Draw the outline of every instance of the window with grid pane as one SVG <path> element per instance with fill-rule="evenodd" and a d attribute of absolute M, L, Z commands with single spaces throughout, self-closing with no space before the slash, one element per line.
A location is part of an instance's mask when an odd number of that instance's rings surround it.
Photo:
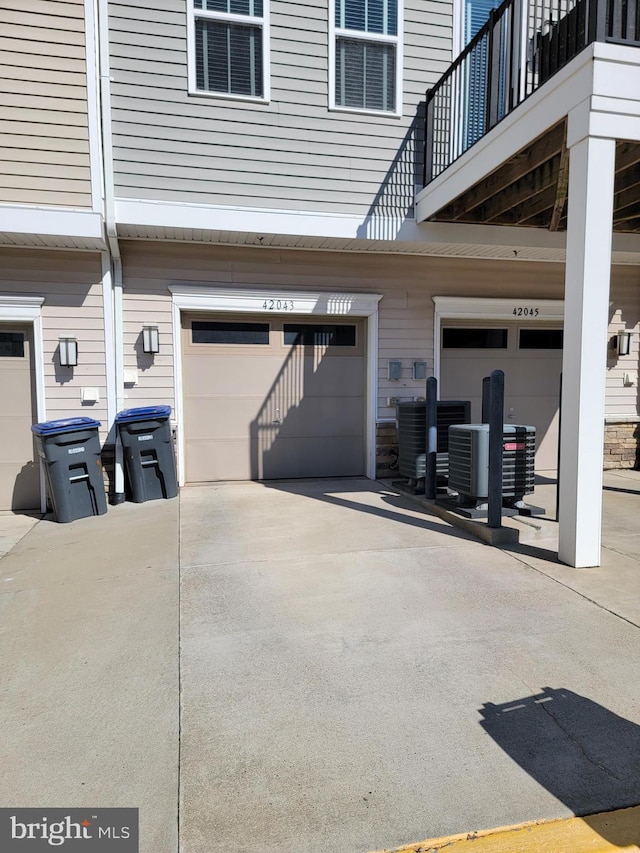
<path fill-rule="evenodd" d="M 334 88 L 334 105 L 338 107 L 394 113 L 398 112 L 397 95 L 397 84 L 399 49 L 398 22 L 399 0 L 335 0 L 334 27 L 335 51 Z"/>
<path fill-rule="evenodd" d="M 194 17 L 193 30 L 195 65 L 195 91 L 258 98 L 265 98 L 265 7 L 268 0 L 192 0 Z"/>

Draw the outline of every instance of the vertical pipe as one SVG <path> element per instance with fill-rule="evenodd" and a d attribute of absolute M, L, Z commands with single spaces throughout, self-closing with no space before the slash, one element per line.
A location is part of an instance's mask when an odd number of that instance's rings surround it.
<path fill-rule="evenodd" d="M 502 510 L 503 468 L 504 374 L 503 370 L 493 370 L 490 379 L 489 443 L 488 511 L 488 527 L 493 528 L 501 528 Z"/>
<path fill-rule="evenodd" d="M 425 472 L 425 497 L 432 500 L 436 498 L 437 489 L 436 476 L 437 448 L 437 380 L 434 376 L 427 378 L 426 385 L 426 449 Z"/>

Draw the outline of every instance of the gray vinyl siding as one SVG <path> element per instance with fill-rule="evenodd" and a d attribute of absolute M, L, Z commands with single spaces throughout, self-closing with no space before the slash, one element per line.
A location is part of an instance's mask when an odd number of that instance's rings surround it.
<path fill-rule="evenodd" d="M 82 208 L 91 207 L 91 182 L 89 152 L 84 6 L 83 0 L 29 0 L 5 0 L 0 6 L 0 202 L 63 206 Z"/>
<path fill-rule="evenodd" d="M 405 11 L 403 118 L 338 112 L 328 110 L 328 0 L 301 2 L 271 1 L 271 102 L 267 104 L 187 94 L 186 6 L 184 0 L 136 0 L 128 3 L 110 3 L 110 28 L 116 197 L 343 213 L 404 216 L 410 214 L 416 180 L 416 111 L 428 88 L 446 69 L 451 60 L 452 28 L 452 0 L 406 0 Z"/>
<path fill-rule="evenodd" d="M 128 241 L 123 244 L 125 369 L 138 370 L 138 384 L 127 389 L 127 405 L 175 404 L 173 360 L 171 284 L 199 284 L 204 287 L 271 288 L 280 295 L 288 290 L 314 290 L 338 292 L 375 292 L 383 295 L 379 309 L 378 418 L 394 418 L 395 410 L 387 405 L 388 396 L 412 397 L 424 394 L 424 383 L 411 380 L 411 361 L 426 359 L 429 375 L 433 370 L 434 296 L 457 296 L 495 298 L 563 299 L 564 289 L 564 265 L 554 263 L 440 258 L 282 250 L 191 246 L 172 243 L 152 245 Z M 640 328 L 639 274 L 637 267 L 614 267 L 612 275 L 612 309 L 611 336 L 621 327 L 634 331 L 632 355 L 622 359 L 610 358 L 607 379 L 607 416 L 637 417 L 638 335 Z M 140 353 L 140 332 L 145 323 L 158 323 L 161 339 L 161 353 L 152 359 Z M 403 361 L 403 377 L 400 382 L 387 380 L 387 363 L 391 359 Z M 633 379 L 633 387 L 622 384 L 625 372 Z"/>
<path fill-rule="evenodd" d="M 105 338 L 100 256 L 93 253 L 23 249 L 0 249 L 0 295 L 45 297 L 42 307 L 43 349 L 46 408 L 46 415 L 49 420 L 68 417 L 89 416 L 101 421 L 105 430 L 107 425 L 105 350 Z M 60 368 L 57 355 L 58 339 L 62 336 L 72 336 L 78 339 L 79 361 L 77 368 Z M 81 391 L 83 387 L 99 388 L 100 402 L 90 405 L 81 405 Z"/>

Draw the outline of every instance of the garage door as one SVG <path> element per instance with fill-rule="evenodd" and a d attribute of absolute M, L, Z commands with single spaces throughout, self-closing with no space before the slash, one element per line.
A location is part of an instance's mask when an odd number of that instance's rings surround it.
<path fill-rule="evenodd" d="M 35 462 L 34 449 L 30 428 L 35 419 L 35 377 L 33 361 L 32 327 L 0 324 L 0 426 L 0 510 L 14 510 L 37 509 L 40 504 L 39 469 Z"/>
<path fill-rule="evenodd" d="M 562 327 L 550 324 L 544 327 L 500 322 L 487 323 L 447 321 L 442 327 L 440 395 L 442 399 L 468 399 L 472 405 L 472 422 L 481 421 L 482 378 L 496 368 L 505 372 L 505 422 L 532 425 L 536 428 L 536 470 L 554 470 L 557 466 L 559 382 L 562 367 Z"/>
<path fill-rule="evenodd" d="M 365 361 L 363 321 L 353 322 L 290 317 L 240 316 L 183 316 L 183 363 L 186 476 L 187 482 L 363 475 L 365 462 Z"/>

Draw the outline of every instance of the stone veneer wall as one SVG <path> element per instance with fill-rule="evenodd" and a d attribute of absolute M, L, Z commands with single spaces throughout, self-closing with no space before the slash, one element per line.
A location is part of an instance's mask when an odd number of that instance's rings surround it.
<path fill-rule="evenodd" d="M 605 425 L 604 458 L 603 469 L 619 469 L 640 467 L 640 423 L 610 423 Z M 377 424 L 376 431 L 377 442 L 376 455 L 376 477 L 381 478 L 386 478 L 398 476 L 397 462 L 398 450 L 397 430 L 395 424 L 391 422 Z"/>
<path fill-rule="evenodd" d="M 396 424 L 392 422 L 386 423 L 378 423 L 376 426 L 376 477 L 381 478 L 398 477 L 398 440 Z"/>
<path fill-rule="evenodd" d="M 639 446 L 640 432 L 640 423 L 605 423 L 604 458 L 604 469 L 636 468 L 640 462 L 640 450 Z"/>

